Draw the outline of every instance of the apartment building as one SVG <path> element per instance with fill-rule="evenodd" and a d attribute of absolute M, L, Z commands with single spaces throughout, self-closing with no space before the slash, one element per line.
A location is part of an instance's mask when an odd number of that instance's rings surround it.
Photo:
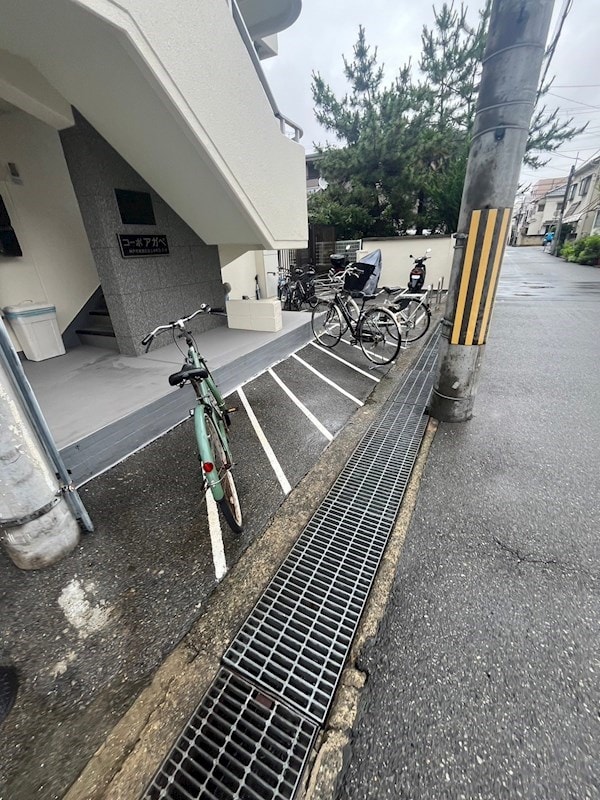
<path fill-rule="evenodd" d="M 0 308 L 30 302 L 55 305 L 60 332 L 68 348 L 87 336 L 87 344 L 95 342 L 90 313 L 102 309 L 104 327 L 96 335 L 103 347 L 111 337 L 120 353 L 139 355 L 141 337 L 159 322 L 190 312 L 204 302 L 223 305 L 225 280 L 231 285 L 231 298 L 254 295 L 256 274 L 264 281 L 264 257 L 275 249 L 306 247 L 307 236 L 305 162 L 300 130 L 277 108 L 259 61 L 277 54 L 277 33 L 294 23 L 301 10 L 301 0 L 187 0 L 166 4 L 151 0 L 0 0 Z M 197 330 L 224 322 L 214 318 L 201 318 Z"/>

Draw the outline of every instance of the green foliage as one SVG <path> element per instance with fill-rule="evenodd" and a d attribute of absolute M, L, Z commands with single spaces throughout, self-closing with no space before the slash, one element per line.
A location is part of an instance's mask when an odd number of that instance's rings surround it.
<path fill-rule="evenodd" d="M 384 85 L 383 66 L 378 63 L 377 50 L 367 43 L 364 27 L 360 26 L 351 61 L 343 57 L 344 74 L 349 86 L 345 95 L 338 97 L 319 73 L 313 73 L 312 88 L 316 119 L 338 142 L 317 148 L 324 155 L 319 165 L 329 188 L 309 198 L 309 221 L 335 225 L 339 235 L 348 238 L 401 234 L 414 225 L 419 233 L 424 227 L 440 233 L 456 230 L 472 129 L 490 12 L 489 0 L 472 27 L 467 20 L 467 6 L 444 2 L 439 10 L 434 7 L 432 27 L 423 26 L 421 55 L 416 72 L 409 60 L 389 85 Z M 580 130 L 558 120 L 557 111 L 548 113 L 544 106 L 533 117 L 525 161 L 535 167 L 544 165 L 537 153 L 553 151 Z"/>
<path fill-rule="evenodd" d="M 439 11 L 433 6 L 434 28 L 423 27 L 422 38 L 422 55 L 418 65 L 424 80 L 421 84 L 428 92 L 431 117 L 439 130 L 446 131 L 449 127 L 469 131 L 472 127 L 482 59 L 485 47 L 491 2 L 488 1 L 480 12 L 477 27 L 471 27 L 467 21 L 467 9 L 462 3 L 459 11 L 451 4 L 444 3 Z"/>
<path fill-rule="evenodd" d="M 588 123 L 578 127 L 572 125 L 573 118 L 569 118 L 566 122 L 560 121 L 558 117 L 559 110 L 555 109 L 551 112 L 547 112 L 546 105 L 534 112 L 530 125 L 529 134 L 524 159 L 524 163 L 536 169 L 548 164 L 549 159 L 543 159 L 535 153 L 556 151 L 560 146 L 585 130 Z M 550 85 L 540 93 L 540 98 L 549 90 Z"/>
<path fill-rule="evenodd" d="M 565 243 L 561 250 L 560 255 L 568 261 L 574 263 L 578 263 L 584 265 L 600 265 L 600 235 L 593 235 L 577 240 Z"/>

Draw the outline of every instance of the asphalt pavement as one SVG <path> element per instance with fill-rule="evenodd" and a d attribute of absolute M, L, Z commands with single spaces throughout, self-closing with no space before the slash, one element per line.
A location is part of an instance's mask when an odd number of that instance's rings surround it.
<path fill-rule="evenodd" d="M 340 780 L 338 800 L 424 800 L 583 799 L 600 798 L 600 602 L 598 565 L 600 553 L 600 269 L 564 263 L 539 251 L 525 248 L 507 250 L 473 418 L 465 424 L 441 424 L 432 445 L 387 609 L 376 637 L 367 645 L 356 664 L 367 676 L 344 773 Z"/>
<path fill-rule="evenodd" d="M 246 521 L 242 536 L 232 534 L 221 519 L 221 532 L 210 530 L 200 483 L 192 419 L 185 422 L 81 488 L 82 498 L 95 524 L 95 533 L 84 536 L 74 553 L 50 569 L 26 573 L 13 566 L 4 552 L 0 551 L 0 662 L 17 666 L 21 687 L 13 710 L 0 729 L 0 800 L 59 799 L 160 665 L 197 620 L 218 583 L 218 559 L 230 568 L 266 527 L 290 490 L 305 476 L 390 369 L 371 366 L 359 349 L 342 341 L 333 354 L 311 343 L 242 386 L 252 413 L 271 449 L 268 454 L 236 390 L 227 401 L 237 409 L 232 422 L 234 473 Z M 289 485 L 285 492 L 274 468 L 273 457 Z M 222 540 L 222 557 L 210 547 L 215 538 Z M 189 385 L 184 390 L 195 405 Z"/>

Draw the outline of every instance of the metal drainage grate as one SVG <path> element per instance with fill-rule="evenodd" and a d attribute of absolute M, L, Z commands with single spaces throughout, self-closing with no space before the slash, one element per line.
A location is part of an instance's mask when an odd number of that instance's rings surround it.
<path fill-rule="evenodd" d="M 261 692 L 241 678 L 222 669 L 144 794 L 143 800 L 275 800 L 290 800 L 294 795 L 316 733 L 316 726 Z"/>
<path fill-rule="evenodd" d="M 428 421 L 421 408 L 406 404 L 385 415 L 385 421 L 370 428 L 225 654 L 224 663 L 317 722 L 323 723 L 328 712 L 346 657 L 397 513 Z"/>
<path fill-rule="evenodd" d="M 348 652 L 411 473 L 428 419 L 423 413 L 433 382 L 431 372 L 435 364 L 436 334 L 429 343 L 393 397 L 381 418 L 368 430 L 223 658 L 224 662 L 250 679 L 252 684 L 227 669 L 222 669 L 144 794 L 143 800 L 292 800 L 298 786 L 320 722 L 326 718 Z"/>

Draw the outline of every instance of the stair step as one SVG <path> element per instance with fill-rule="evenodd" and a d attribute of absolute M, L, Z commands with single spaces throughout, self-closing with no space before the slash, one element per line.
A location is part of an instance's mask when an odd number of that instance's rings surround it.
<path fill-rule="evenodd" d="M 75 330 L 78 335 L 93 335 L 109 337 L 116 337 L 113 328 L 95 326 L 84 328 Z"/>
<path fill-rule="evenodd" d="M 99 308 L 92 310 L 88 313 L 92 316 L 96 316 L 109 317 L 109 312 L 107 308 Z"/>
<path fill-rule="evenodd" d="M 113 350 L 119 352 L 118 344 L 114 332 L 92 328 L 76 330 L 79 337 L 81 344 L 100 348 Z"/>

